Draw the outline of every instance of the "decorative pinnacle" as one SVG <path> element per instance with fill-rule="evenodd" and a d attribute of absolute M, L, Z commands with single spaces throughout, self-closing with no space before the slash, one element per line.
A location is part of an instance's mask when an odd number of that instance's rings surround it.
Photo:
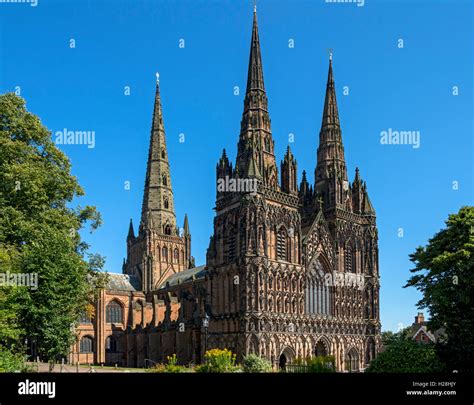
<path fill-rule="evenodd" d="M 156 73 L 156 83 L 159 84 L 159 79 L 160 75 L 157 71 Z"/>

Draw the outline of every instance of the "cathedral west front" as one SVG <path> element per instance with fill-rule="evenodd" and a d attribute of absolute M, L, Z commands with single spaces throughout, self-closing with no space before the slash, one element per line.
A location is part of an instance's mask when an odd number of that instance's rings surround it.
<path fill-rule="evenodd" d="M 358 169 L 349 181 L 337 104 L 332 60 L 330 56 L 324 106 L 318 144 L 309 140 L 307 146 L 314 149 L 317 159 L 313 184 L 309 184 L 305 170 L 299 182 L 297 162 L 289 146 L 279 167 L 275 156 L 267 94 L 265 88 L 257 15 L 254 10 L 247 81 L 235 162 L 231 162 L 224 150 L 216 168 L 216 196 L 214 226 L 204 265 L 196 266 L 191 251 L 191 218 L 184 217 L 180 231 L 175 213 L 171 164 L 173 157 L 168 155 L 159 85 L 157 81 L 140 224 L 135 228 L 131 221 L 126 241 L 127 253 L 121 274 L 110 274 L 107 286 L 95 297 L 93 315 L 84 316 L 77 328 L 77 342 L 71 349 L 70 362 L 115 364 L 132 367 L 142 367 L 166 361 L 166 357 L 175 353 L 180 364 L 199 364 L 208 349 L 227 348 L 236 354 L 238 361 L 251 352 L 271 361 L 275 368 L 283 368 L 300 356 L 334 355 L 337 371 L 359 371 L 365 368 L 380 350 L 378 239 L 375 210 L 370 201 L 367 186 Z"/>

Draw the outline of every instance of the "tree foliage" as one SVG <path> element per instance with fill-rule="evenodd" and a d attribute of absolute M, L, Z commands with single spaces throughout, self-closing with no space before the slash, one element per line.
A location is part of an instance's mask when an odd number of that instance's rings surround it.
<path fill-rule="evenodd" d="M 439 372 L 443 371 L 444 367 L 437 355 L 434 344 L 428 344 L 418 343 L 408 336 L 406 330 L 396 334 L 392 334 L 386 342 L 384 350 L 373 360 L 365 371 L 366 372 L 405 373 L 420 373 Z"/>
<path fill-rule="evenodd" d="M 11 93 L 0 96 L 0 272 L 38 274 L 38 289 L 23 287 L 0 287 L 0 345 L 26 338 L 36 340 L 40 356 L 51 361 L 56 356 L 66 356 L 74 336 L 72 328 L 90 299 L 91 285 L 88 280 L 104 262 L 94 255 L 91 261 L 87 260 L 89 246 L 80 239 L 79 230 L 89 224 L 92 231 L 100 225 L 102 219 L 93 206 L 71 208 L 72 201 L 84 193 L 77 180 L 71 173 L 71 164 L 65 154 L 52 142 L 50 133 L 42 124 L 39 118 L 26 110 L 24 100 Z"/>
<path fill-rule="evenodd" d="M 474 291 L 474 207 L 462 207 L 457 214 L 451 214 L 446 222 L 447 227 L 436 234 L 425 247 L 418 247 L 410 257 L 411 261 L 415 264 L 415 268 L 411 270 L 414 274 L 408 281 L 405 287 L 412 286 L 418 289 L 424 295 L 417 305 L 421 308 L 427 308 L 431 316 L 427 327 L 433 331 L 443 327 L 447 339 L 438 343 L 437 349 L 442 359 L 451 370 L 472 370 L 474 362 L 474 307 L 473 303 Z"/>

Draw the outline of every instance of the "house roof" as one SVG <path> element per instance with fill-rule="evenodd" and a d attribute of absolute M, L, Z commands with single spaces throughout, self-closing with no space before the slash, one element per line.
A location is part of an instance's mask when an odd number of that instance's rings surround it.
<path fill-rule="evenodd" d="M 415 328 L 415 332 L 412 334 L 412 338 L 415 339 L 417 335 L 421 334 L 419 333 L 424 333 L 432 342 L 436 342 L 437 339 L 436 338 L 433 334 L 433 333 L 428 330 L 426 326 L 427 325 L 419 325 L 419 327 L 417 331 Z"/>

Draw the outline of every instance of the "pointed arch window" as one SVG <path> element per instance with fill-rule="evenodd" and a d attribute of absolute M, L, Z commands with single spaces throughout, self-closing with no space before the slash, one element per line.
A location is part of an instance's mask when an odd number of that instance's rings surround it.
<path fill-rule="evenodd" d="M 227 238 L 227 258 L 229 262 L 230 262 L 234 260 L 236 256 L 236 237 L 235 232 L 232 228 Z"/>
<path fill-rule="evenodd" d="M 162 259 L 163 261 L 167 261 L 168 259 L 168 251 L 167 247 L 163 247 L 162 250 Z"/>
<path fill-rule="evenodd" d="M 164 199 L 164 203 L 162 204 L 164 204 L 164 208 L 167 209 L 169 208 L 169 202 L 168 198 L 165 197 Z"/>
<path fill-rule="evenodd" d="M 165 235 L 171 235 L 171 228 L 169 224 L 168 224 L 166 225 L 165 226 L 164 231 Z"/>
<path fill-rule="evenodd" d="M 286 230 L 282 227 L 278 230 L 277 234 L 276 249 L 276 255 L 277 259 L 281 260 L 288 261 L 288 252 L 287 245 L 288 243 Z"/>
<path fill-rule="evenodd" d="M 164 159 L 165 159 L 166 155 L 165 151 L 163 148 L 161 151 L 161 158 Z"/>
<path fill-rule="evenodd" d="M 268 137 L 265 137 L 264 141 L 264 145 L 265 151 L 270 152 L 270 142 Z"/>
<path fill-rule="evenodd" d="M 93 338 L 90 336 L 84 336 L 80 341 L 80 353 L 92 353 L 93 351 Z"/>
<path fill-rule="evenodd" d="M 117 340 L 111 335 L 112 336 L 108 336 L 106 340 L 106 352 L 111 353 L 116 353 L 117 351 Z"/>
<path fill-rule="evenodd" d="M 179 263 L 179 252 L 177 248 L 175 248 L 174 253 L 174 259 L 175 263 Z"/>
<path fill-rule="evenodd" d="M 92 323 L 92 315 L 91 313 L 87 311 L 83 311 L 80 316 L 79 321 L 81 323 L 88 323 L 88 324 Z"/>
<path fill-rule="evenodd" d="M 162 178 L 162 185 L 167 186 L 168 184 L 166 175 L 163 175 Z"/>
<path fill-rule="evenodd" d="M 313 314 L 317 314 L 329 316 L 333 314 L 333 292 L 328 282 L 326 282 L 325 275 L 327 274 L 324 270 L 322 264 L 317 260 L 315 267 L 310 271 L 305 284 L 306 309 L 306 313 Z"/>
<path fill-rule="evenodd" d="M 107 304 L 106 311 L 106 322 L 109 323 L 123 323 L 123 310 L 122 306 L 116 301 L 114 300 Z"/>
<path fill-rule="evenodd" d="M 355 272 L 354 253 L 354 252 L 353 248 L 351 244 L 347 244 L 345 248 L 344 254 L 345 264 L 345 271 L 348 272 Z"/>

